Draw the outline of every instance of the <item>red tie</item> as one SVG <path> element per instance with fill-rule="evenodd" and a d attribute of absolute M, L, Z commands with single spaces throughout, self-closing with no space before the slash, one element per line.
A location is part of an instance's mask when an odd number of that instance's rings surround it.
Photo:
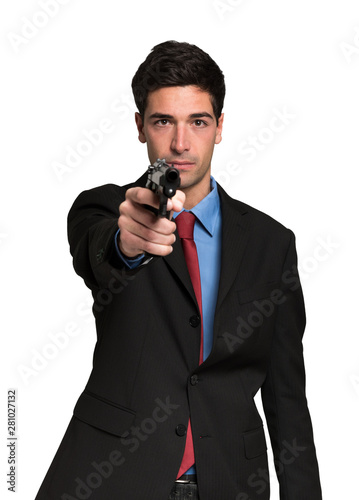
<path fill-rule="evenodd" d="M 196 245 L 193 239 L 193 235 L 195 220 L 196 219 L 195 215 L 189 212 L 183 211 L 176 217 L 175 221 L 177 226 L 177 230 L 180 237 L 185 258 L 200 312 L 201 320 L 201 331 L 200 354 L 199 364 L 201 364 L 203 360 L 203 342 L 202 309 L 202 305 L 201 286 L 199 266 Z M 177 477 L 178 478 L 184 474 L 195 462 L 191 423 L 189 419 L 186 437 L 186 442 L 185 449 L 182 461 Z"/>

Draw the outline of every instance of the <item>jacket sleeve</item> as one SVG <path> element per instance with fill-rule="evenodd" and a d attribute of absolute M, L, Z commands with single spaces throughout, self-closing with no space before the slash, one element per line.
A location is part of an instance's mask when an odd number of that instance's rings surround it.
<path fill-rule="evenodd" d="M 77 198 L 68 213 L 68 238 L 75 271 L 83 278 L 86 284 L 91 290 L 108 288 L 114 279 L 114 270 L 120 270 L 116 274 L 126 280 L 126 276 L 136 273 L 143 265 L 133 270 L 128 269 L 123 260 L 119 257 L 115 247 L 115 235 L 118 229 L 119 205 L 125 198 L 126 186 L 122 188 L 115 185 L 110 184 L 82 192 Z"/>
<path fill-rule="evenodd" d="M 305 371 L 302 340 L 306 321 L 303 296 L 297 269 L 297 259 L 294 234 L 290 231 L 290 239 L 282 275 L 283 299 L 278 308 L 278 313 L 272 346 L 272 350 L 266 379 L 261 390 L 262 401 L 268 427 L 274 458 L 276 471 L 280 487 L 280 500 L 321 500 L 322 496 L 312 426 L 305 391 Z"/>

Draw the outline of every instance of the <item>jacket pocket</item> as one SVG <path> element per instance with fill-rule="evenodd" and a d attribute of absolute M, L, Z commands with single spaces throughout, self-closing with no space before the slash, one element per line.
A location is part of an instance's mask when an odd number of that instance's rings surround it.
<path fill-rule="evenodd" d="M 245 455 L 247 459 L 255 458 L 265 453 L 267 449 L 266 441 L 263 427 L 262 427 L 246 432 L 243 435 Z"/>
<path fill-rule="evenodd" d="M 273 293 L 273 295 L 277 294 L 280 289 L 280 283 L 276 281 L 269 283 L 258 285 L 249 289 L 240 290 L 236 289 L 239 303 L 246 303 L 270 297 Z"/>
<path fill-rule="evenodd" d="M 133 423 L 136 413 L 131 410 L 104 399 L 85 390 L 80 396 L 76 404 L 73 412 L 75 417 L 84 422 L 102 430 L 120 437 L 126 433 Z"/>

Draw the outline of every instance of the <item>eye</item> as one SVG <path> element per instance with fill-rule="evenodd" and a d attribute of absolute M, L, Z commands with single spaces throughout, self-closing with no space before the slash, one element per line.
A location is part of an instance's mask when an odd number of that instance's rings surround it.
<path fill-rule="evenodd" d="M 207 123 L 200 119 L 197 119 L 193 122 L 196 127 L 203 127 L 207 125 Z"/>
<path fill-rule="evenodd" d="M 159 119 L 161 120 L 157 120 L 155 123 L 156 125 L 163 126 L 167 125 L 169 123 L 168 119 Z"/>

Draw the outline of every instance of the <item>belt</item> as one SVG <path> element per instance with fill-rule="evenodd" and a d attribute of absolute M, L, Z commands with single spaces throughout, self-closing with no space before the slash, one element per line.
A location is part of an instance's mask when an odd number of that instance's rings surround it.
<path fill-rule="evenodd" d="M 175 481 L 175 483 L 184 484 L 197 484 L 197 475 L 195 474 L 189 474 L 187 475 L 185 474 L 183 475 Z"/>

